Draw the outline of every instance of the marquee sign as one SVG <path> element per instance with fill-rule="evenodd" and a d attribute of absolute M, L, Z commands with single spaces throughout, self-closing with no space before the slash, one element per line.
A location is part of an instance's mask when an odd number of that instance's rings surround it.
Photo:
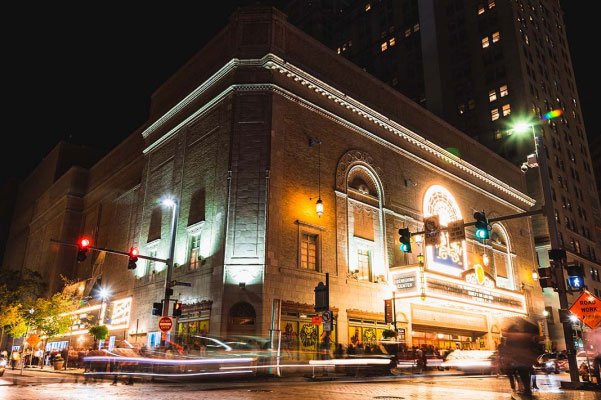
<path fill-rule="evenodd" d="M 477 265 L 476 267 L 463 273 L 463 278 L 454 278 L 431 272 L 426 272 L 423 282 L 425 286 L 423 291 L 427 298 L 435 298 L 447 301 L 473 305 L 517 313 L 524 313 L 526 309 L 524 296 L 518 293 L 496 288 L 494 281 L 490 275 L 484 272 L 481 266 Z M 397 298 L 406 298 L 419 297 L 421 285 L 419 277 L 419 270 L 415 270 L 393 275 L 393 282 Z"/>

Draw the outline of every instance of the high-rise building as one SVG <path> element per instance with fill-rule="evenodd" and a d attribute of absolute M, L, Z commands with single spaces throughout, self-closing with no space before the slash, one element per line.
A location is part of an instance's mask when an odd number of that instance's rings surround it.
<path fill-rule="evenodd" d="M 558 246 L 566 249 L 569 262 L 584 265 L 586 286 L 594 295 L 601 295 L 599 244 L 594 233 L 601 217 L 593 170 L 559 1 L 455 0 L 350 1 L 291 1 L 287 8 L 289 20 L 362 68 L 517 165 L 522 165 L 534 151 L 534 134 L 541 135 L 547 160 Z M 548 251 L 551 247 L 548 223 L 542 215 L 534 218 L 534 238 L 540 266 L 549 266 Z M 559 320 L 557 295 L 550 289 L 545 289 L 551 333 L 561 347 L 563 340 Z M 524 167 L 530 193 L 537 201 L 537 206 L 544 204 L 538 170 Z M 530 125 L 527 134 L 518 135 L 513 126 L 520 120 L 527 120 Z M 310 24 L 315 21 L 306 15 L 321 15 L 319 30 Z M 567 296 L 571 304 L 576 294 Z"/>

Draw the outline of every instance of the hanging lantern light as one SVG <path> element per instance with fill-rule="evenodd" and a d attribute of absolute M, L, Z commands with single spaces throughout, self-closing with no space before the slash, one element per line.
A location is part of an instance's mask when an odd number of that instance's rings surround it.
<path fill-rule="evenodd" d="M 319 218 L 320 217 L 321 217 L 324 211 L 324 207 L 321 198 L 318 198 L 317 202 L 316 203 L 316 212 Z"/>

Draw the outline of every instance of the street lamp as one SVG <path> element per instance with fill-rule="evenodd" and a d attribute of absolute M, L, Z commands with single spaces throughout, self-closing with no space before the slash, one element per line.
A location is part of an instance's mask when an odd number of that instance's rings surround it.
<path fill-rule="evenodd" d="M 514 124 L 511 130 L 516 133 L 524 133 L 530 130 L 534 139 L 535 149 L 535 158 L 528 155 L 528 162 L 522 165 L 522 171 L 526 172 L 531 167 L 538 167 L 539 171 L 540 183 L 542 188 L 544 205 L 542 207 L 547 220 L 550 244 L 551 249 L 559 249 L 563 247 L 560 243 L 556 220 L 554 214 L 552 196 L 551 183 L 545 150 L 542 136 L 540 130 L 535 128 L 535 123 L 531 121 L 519 121 Z M 571 382 L 579 382 L 578 368 L 574 348 L 574 344 L 572 338 L 572 325 L 570 321 L 562 321 L 565 342 L 567 351 L 570 373 Z M 569 308 L 563 270 L 563 261 L 556 263 L 555 268 L 558 295 L 561 309 L 566 310 Z M 555 113 L 551 112 L 546 114 L 544 119 L 550 119 L 562 115 L 558 109 Z"/>
<path fill-rule="evenodd" d="M 106 313 L 105 304 L 106 300 L 108 299 L 111 293 L 110 289 L 106 287 L 102 287 L 99 289 L 98 296 L 101 301 L 101 306 L 99 311 L 98 324 L 98 325 L 102 325 L 104 323 L 105 317 L 105 311 Z"/>
<path fill-rule="evenodd" d="M 172 294 L 173 290 L 171 287 L 174 259 L 175 245 L 176 234 L 178 214 L 179 210 L 177 200 L 173 198 L 166 198 L 161 201 L 164 206 L 172 208 L 172 215 L 170 235 L 171 236 L 170 241 L 169 255 L 166 261 L 167 269 L 165 279 L 165 286 L 163 307 L 162 316 L 167 317 L 169 313 L 170 298 Z M 165 340 L 162 339 L 162 345 L 164 345 Z"/>

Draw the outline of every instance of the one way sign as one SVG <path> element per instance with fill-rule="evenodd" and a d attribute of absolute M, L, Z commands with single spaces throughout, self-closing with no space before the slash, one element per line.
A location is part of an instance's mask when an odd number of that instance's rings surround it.
<path fill-rule="evenodd" d="M 569 310 L 569 311 L 575 315 L 585 324 L 592 329 L 593 329 L 600 325 L 601 321 L 601 300 L 594 296 L 589 291 L 585 290 L 576 300 Z"/>

